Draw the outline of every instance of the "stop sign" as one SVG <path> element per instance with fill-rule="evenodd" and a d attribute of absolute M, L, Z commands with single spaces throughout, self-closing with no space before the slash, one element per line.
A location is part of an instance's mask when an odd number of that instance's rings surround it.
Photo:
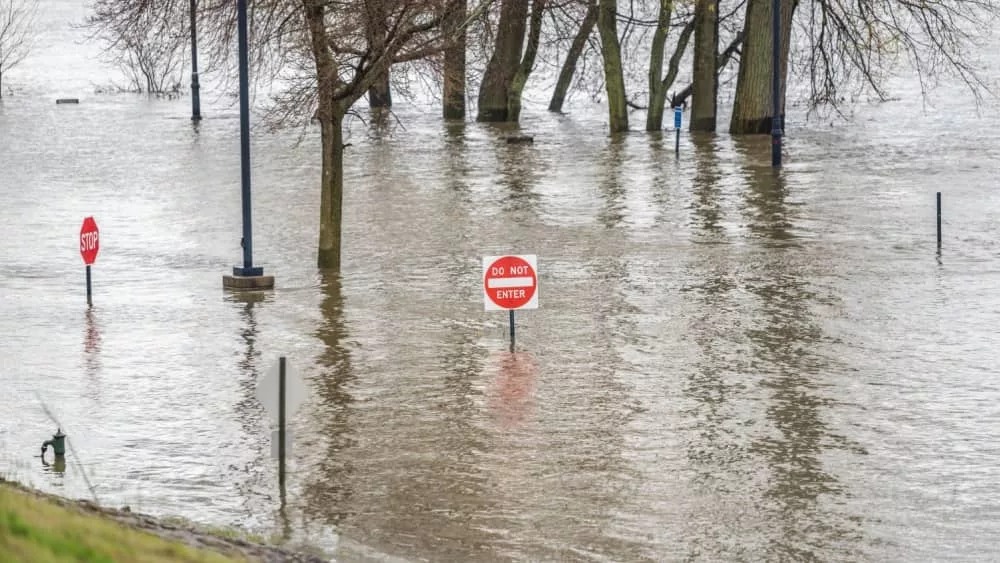
<path fill-rule="evenodd" d="M 91 265 L 95 262 L 99 249 L 99 229 L 93 217 L 86 217 L 83 221 L 80 233 L 80 253 L 86 265 Z"/>
<path fill-rule="evenodd" d="M 485 310 L 538 309 L 537 290 L 536 257 L 532 255 L 519 256 L 485 257 L 483 262 L 484 266 L 483 281 L 485 294 Z"/>

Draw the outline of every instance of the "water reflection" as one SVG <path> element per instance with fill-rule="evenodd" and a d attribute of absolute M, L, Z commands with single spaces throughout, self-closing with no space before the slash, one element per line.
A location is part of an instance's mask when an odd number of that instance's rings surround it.
<path fill-rule="evenodd" d="M 497 172 L 500 178 L 500 184 L 506 188 L 505 196 L 502 200 L 504 210 L 508 212 L 528 212 L 535 217 L 538 213 L 539 194 L 534 191 L 544 169 L 539 157 L 539 152 L 533 143 L 511 143 L 506 141 L 506 136 L 522 134 L 519 128 L 506 124 L 490 124 L 490 132 L 496 136 L 494 142 L 497 147 Z"/>
<path fill-rule="evenodd" d="M 491 359 L 497 366 L 489 394 L 489 408 L 497 428 L 502 431 L 518 430 L 533 413 L 535 405 L 535 381 L 537 365 L 531 354 L 527 352 L 499 352 Z"/>
<path fill-rule="evenodd" d="M 255 511 L 256 498 L 271 506 L 276 500 L 273 492 L 278 478 L 272 476 L 270 468 L 270 432 L 265 440 L 259 439 L 265 416 L 256 394 L 257 384 L 261 376 L 260 361 L 261 353 L 258 349 L 258 309 L 266 305 L 273 298 L 270 292 L 243 291 L 225 293 L 225 301 L 238 308 L 240 320 L 240 338 L 242 344 L 237 363 L 238 383 L 238 399 L 233 408 L 241 430 L 241 443 L 237 446 L 250 454 L 243 468 L 232 464 L 228 466 L 237 489 L 244 500 L 244 509 L 249 515 Z"/>
<path fill-rule="evenodd" d="M 99 321 L 96 318 L 93 308 L 88 308 L 85 313 L 85 323 L 84 340 L 83 344 L 85 372 L 91 384 L 90 390 L 93 392 L 98 388 L 99 379 L 97 377 L 102 367 L 101 356 L 101 329 Z"/>
<path fill-rule="evenodd" d="M 765 245 L 783 245 L 796 244 L 791 222 L 795 219 L 793 210 L 786 202 L 788 193 L 782 170 L 773 168 L 770 163 L 770 139 L 766 136 L 733 136 L 733 143 L 740 158 L 747 185 L 745 211 L 748 217 L 750 231 L 755 237 L 762 238 Z"/>
<path fill-rule="evenodd" d="M 752 367 L 768 396 L 765 417 L 773 431 L 751 443 L 750 450 L 764 458 L 771 476 L 765 494 L 767 511 L 773 514 L 774 527 L 767 548 L 767 559 L 813 560 L 841 547 L 847 540 L 857 540 L 858 531 L 856 523 L 826 508 L 836 498 L 846 494 L 844 486 L 825 468 L 822 460 L 845 442 L 826 423 L 834 403 L 822 395 L 824 377 L 835 367 L 818 349 L 822 336 L 813 308 L 818 298 L 811 282 L 822 270 L 822 258 L 803 251 L 796 245 L 764 245 L 758 252 L 753 270 L 745 281 L 746 289 L 757 299 L 755 321 L 745 332 L 752 346 Z M 778 244 L 791 240 L 792 216 L 785 202 L 788 190 L 783 176 L 759 164 L 768 147 L 764 139 L 737 140 L 737 146 L 750 163 L 743 168 L 749 182 L 746 195 L 751 232 Z"/>
<path fill-rule="evenodd" d="M 693 219 L 697 219 L 697 225 L 704 233 L 705 238 L 712 240 L 722 238 L 724 234 L 724 229 L 720 223 L 722 215 L 720 201 L 722 196 L 721 185 L 722 176 L 719 165 L 719 158 L 717 152 L 717 138 L 715 134 L 694 132 L 689 136 L 693 146 L 696 168 L 692 186 L 694 200 L 691 205 L 693 213 Z"/>
<path fill-rule="evenodd" d="M 598 221 L 610 230 L 621 224 L 625 216 L 626 185 L 622 180 L 622 170 L 623 162 L 627 155 L 625 144 L 628 138 L 621 135 L 609 137 L 607 150 L 603 154 L 601 163 L 602 177 L 599 185 L 604 201 L 604 205 L 598 214 Z"/>
<path fill-rule="evenodd" d="M 320 324 L 315 334 L 324 347 L 317 361 L 320 370 L 312 385 L 318 395 L 318 419 L 315 424 L 320 431 L 322 441 L 316 447 L 321 453 L 317 464 L 310 471 L 304 487 L 304 511 L 307 518 L 338 527 L 355 511 L 354 484 L 356 469 L 352 461 L 356 455 L 351 451 L 358 445 L 352 434 L 354 398 L 348 388 L 354 379 L 350 353 L 345 344 L 347 333 L 344 317 L 344 303 L 341 278 L 338 273 L 324 273 L 321 282 Z"/>

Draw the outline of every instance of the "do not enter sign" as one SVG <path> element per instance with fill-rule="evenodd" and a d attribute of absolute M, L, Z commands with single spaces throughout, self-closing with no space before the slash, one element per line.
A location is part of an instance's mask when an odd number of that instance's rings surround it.
<path fill-rule="evenodd" d="M 95 261 L 99 250 L 99 232 L 97 224 L 93 217 L 86 217 L 83 221 L 80 233 L 80 252 L 84 262 L 88 266 L 92 265 Z"/>
<path fill-rule="evenodd" d="M 528 309 L 538 309 L 537 284 L 537 261 L 534 255 L 515 256 L 484 257 L 483 285 L 485 294 L 485 311 Z"/>

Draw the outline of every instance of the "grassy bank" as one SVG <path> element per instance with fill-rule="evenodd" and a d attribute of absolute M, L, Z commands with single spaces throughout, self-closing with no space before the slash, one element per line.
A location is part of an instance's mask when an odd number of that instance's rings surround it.
<path fill-rule="evenodd" d="M 49 500 L 8 484 L 0 483 L 0 561 L 37 563 L 70 561 L 89 562 L 207 562 L 216 563 L 246 560 L 204 550 L 198 550 L 175 541 L 169 541 L 147 532 L 129 528 L 117 522 L 92 514 L 86 514 L 70 507 L 60 506 Z"/>
<path fill-rule="evenodd" d="M 88 501 L 74 501 L 32 490 L 0 478 L 0 562 L 11 563 L 83 562 L 87 563 L 150 562 L 204 562 L 208 563 L 242 561 L 321 563 L 326 559 L 321 554 L 298 552 L 273 545 L 235 530 L 203 528 L 180 518 L 159 518 L 132 512 L 127 508 L 120 510 L 98 506 Z"/>

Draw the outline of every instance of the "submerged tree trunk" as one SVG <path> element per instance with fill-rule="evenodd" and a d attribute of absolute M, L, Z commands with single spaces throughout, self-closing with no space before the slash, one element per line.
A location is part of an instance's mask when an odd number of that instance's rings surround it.
<path fill-rule="evenodd" d="M 479 91 L 477 121 L 486 122 L 500 122 L 509 120 L 509 96 L 511 86 L 520 66 L 529 4 L 528 0 L 503 0 L 501 10 L 494 51 L 487 66 Z"/>
<path fill-rule="evenodd" d="M 689 125 L 691 131 L 715 132 L 716 128 L 718 85 L 718 72 L 717 68 L 718 52 L 719 0 L 696 0 L 695 11 L 694 51 L 691 114 Z"/>
<path fill-rule="evenodd" d="M 649 102 L 646 126 L 646 131 L 658 131 L 662 129 L 662 121 L 667 89 L 662 85 L 662 76 L 665 44 L 669 32 L 673 11 L 673 0 L 660 0 L 659 12 L 657 26 L 652 37 L 651 53 L 648 74 Z"/>
<path fill-rule="evenodd" d="M 528 78 L 533 68 L 539 45 L 542 20 L 546 6 L 546 0 L 533 0 L 532 4 L 528 40 L 523 57 L 520 62 L 518 69 L 512 80 L 508 97 L 508 121 L 519 121 L 522 94 Z"/>
<path fill-rule="evenodd" d="M 744 29 L 744 43 L 741 55 L 739 72 L 730 129 L 730 134 L 766 134 L 771 131 L 772 35 L 771 26 L 772 0 L 748 0 Z M 782 0 L 781 75 L 782 117 L 784 113 L 784 99 L 792 17 L 798 0 Z"/>
<path fill-rule="evenodd" d="M 560 72 L 548 109 L 553 112 L 561 112 L 566 95 L 571 85 L 578 61 L 583 51 L 596 23 L 598 15 L 598 6 L 595 0 L 590 0 L 586 14 L 574 38 Z"/>
<path fill-rule="evenodd" d="M 370 87 L 368 92 L 369 104 L 371 108 L 392 108 L 392 101 L 389 72 L 388 71 L 382 76 Z"/>
<path fill-rule="evenodd" d="M 447 12 L 444 23 L 444 31 L 446 35 L 446 45 L 444 53 L 443 88 L 443 117 L 447 120 L 460 120 L 465 118 L 466 74 L 466 32 L 463 26 L 468 7 L 467 0 L 453 0 L 446 8 Z"/>
<path fill-rule="evenodd" d="M 612 133 L 628 131 L 628 112 L 622 65 L 619 39 L 617 33 L 616 19 L 617 15 L 617 0 L 599 0 L 599 11 L 597 24 L 601 39 L 602 54 L 609 111 L 609 126 Z"/>
<path fill-rule="evenodd" d="M 342 125 L 346 109 L 334 99 L 338 79 L 336 66 L 328 47 L 328 37 L 326 31 L 324 0 L 303 0 L 305 15 L 310 30 L 311 44 L 317 72 L 318 107 L 317 116 L 321 129 L 321 160 L 322 164 L 321 181 L 320 222 L 318 252 L 318 268 L 338 270 L 341 262 L 342 197 L 343 189 L 343 148 Z"/>
<path fill-rule="evenodd" d="M 376 52 L 384 51 L 387 34 L 386 23 L 385 4 L 379 1 L 365 3 L 368 8 L 368 30 L 370 43 Z M 385 73 L 381 74 L 368 90 L 369 107 L 373 109 L 380 108 L 391 108 L 392 102 L 390 84 L 390 71 L 388 68 Z"/>

